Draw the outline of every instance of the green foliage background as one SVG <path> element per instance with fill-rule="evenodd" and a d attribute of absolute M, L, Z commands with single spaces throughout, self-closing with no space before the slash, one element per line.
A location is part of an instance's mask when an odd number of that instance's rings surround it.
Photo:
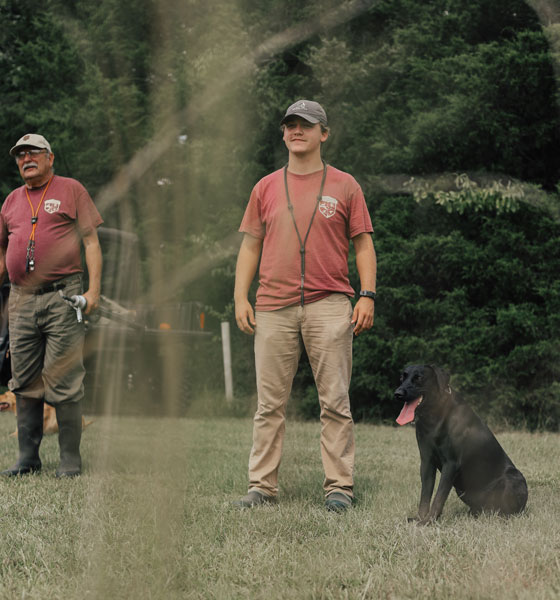
<path fill-rule="evenodd" d="M 0 0 L 0 91 L 3 109 L 0 118 L 6 151 L 0 157 L 0 182 L 3 197 L 21 181 L 7 150 L 25 132 L 40 131 L 52 142 L 58 173 L 79 178 L 99 202 L 106 224 L 139 234 L 144 294 L 154 294 L 155 283 L 183 272 L 183 284 L 172 289 L 174 300 L 203 300 L 210 315 L 209 326 L 217 334 L 219 319 L 231 319 L 236 239 L 232 241 L 254 182 L 286 160 L 277 125 L 286 106 L 299 97 L 314 97 L 326 106 L 333 129 L 324 153 L 329 162 L 355 175 L 364 190 L 374 222 L 379 267 L 375 330 L 356 339 L 351 395 L 356 419 L 393 420 L 399 409 L 391 402 L 400 369 L 408 362 L 436 362 L 452 372 L 453 382 L 484 416 L 502 424 L 553 429 L 560 427 L 560 390 L 558 348 L 560 312 L 558 194 L 559 143 L 558 84 L 554 76 L 554 54 L 533 9 L 522 1 L 400 0 L 301 3 L 290 0 L 175 0 L 167 2 L 152 0 L 47 0 L 41 4 L 24 0 Z M 475 172 L 528 183 L 539 193 L 505 208 L 474 193 L 474 202 L 456 209 L 438 204 L 432 192 L 418 198 L 389 182 L 447 173 Z M 239 403 L 250 407 L 254 384 L 251 340 L 233 331 L 235 392 Z M 220 347 L 216 340 L 197 356 L 202 388 L 221 394 Z M 316 417 L 317 403 L 310 370 L 304 362 L 294 384 L 294 409 L 303 416 Z M 125 181 L 115 196 L 106 191 Z"/>

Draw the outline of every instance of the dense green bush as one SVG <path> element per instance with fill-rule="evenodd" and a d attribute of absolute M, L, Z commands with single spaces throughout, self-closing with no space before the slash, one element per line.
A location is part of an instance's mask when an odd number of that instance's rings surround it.
<path fill-rule="evenodd" d="M 531 428 L 558 428 L 560 424 L 559 366 L 558 361 L 560 326 L 558 315 L 560 296 L 560 225 L 540 210 L 524 205 L 517 212 L 499 215 L 489 211 L 451 214 L 430 202 L 420 205 L 407 197 L 391 197 L 380 200 L 374 211 L 376 227 L 375 239 L 379 262 L 377 314 L 374 331 L 356 340 L 352 397 L 356 416 L 367 418 L 392 418 L 398 409 L 392 402 L 392 391 L 397 385 L 399 372 L 406 363 L 435 363 L 447 369 L 452 375 L 452 382 L 481 413 L 493 420 Z"/>

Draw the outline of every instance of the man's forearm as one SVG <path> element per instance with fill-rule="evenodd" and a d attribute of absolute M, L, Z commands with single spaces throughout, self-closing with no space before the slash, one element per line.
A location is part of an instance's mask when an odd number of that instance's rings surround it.
<path fill-rule="evenodd" d="M 102 255 L 99 247 L 96 249 L 91 247 L 86 249 L 85 256 L 89 279 L 89 289 L 100 295 L 101 289 L 102 261 Z"/>
<path fill-rule="evenodd" d="M 361 289 L 372 291 L 376 291 L 376 278 L 377 266 L 376 255 L 372 239 L 370 234 L 361 234 L 353 239 L 356 256 L 356 265 L 360 279 Z"/>
<path fill-rule="evenodd" d="M 236 302 L 246 300 L 248 295 L 251 284 L 256 274 L 262 246 L 262 240 L 245 235 L 240 248 L 237 261 L 234 294 L 234 299 Z"/>
<path fill-rule="evenodd" d="M 99 296 L 101 289 L 102 261 L 102 255 L 100 245 L 96 234 L 84 238 L 85 260 L 88 271 L 89 283 L 89 290 Z"/>

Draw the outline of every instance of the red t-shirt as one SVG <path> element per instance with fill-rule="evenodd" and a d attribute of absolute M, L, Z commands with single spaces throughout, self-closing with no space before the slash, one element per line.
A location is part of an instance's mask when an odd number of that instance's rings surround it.
<path fill-rule="evenodd" d="M 20 286 L 45 284 L 69 275 L 82 272 L 81 255 L 81 238 L 100 225 L 103 221 L 85 187 L 76 180 L 55 175 L 50 184 L 37 213 L 38 218 L 35 234 L 35 270 L 26 274 L 26 257 L 28 243 L 32 229 L 32 212 L 26 193 L 26 186 L 21 186 L 9 194 L 0 210 L 0 245 L 6 252 L 6 265 L 10 281 Z M 27 189 L 34 212 L 36 212 L 46 185 L 36 189 Z"/>
<path fill-rule="evenodd" d="M 349 240 L 362 233 L 374 232 L 361 187 L 351 175 L 328 166 L 322 198 L 317 209 L 305 247 L 305 268 L 304 299 L 305 303 L 315 302 L 337 291 L 353 297 L 354 293 L 348 278 L 348 262 Z M 301 270 L 300 243 L 288 207 L 284 183 L 284 170 L 280 169 L 261 179 L 254 187 L 239 230 L 263 240 L 256 305 L 256 310 L 269 311 L 301 303 Z M 323 170 L 306 175 L 297 175 L 288 172 L 288 188 L 300 237 L 304 240 L 316 205 L 323 174 Z"/>

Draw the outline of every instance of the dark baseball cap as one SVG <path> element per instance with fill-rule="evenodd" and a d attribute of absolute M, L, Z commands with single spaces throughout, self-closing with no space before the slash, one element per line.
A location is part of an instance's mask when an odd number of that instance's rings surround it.
<path fill-rule="evenodd" d="M 288 108 L 281 122 L 281 125 L 285 123 L 288 118 L 292 116 L 298 116 L 314 124 L 319 123 L 326 127 L 328 125 L 326 112 L 318 102 L 307 100 L 299 100 Z"/>

